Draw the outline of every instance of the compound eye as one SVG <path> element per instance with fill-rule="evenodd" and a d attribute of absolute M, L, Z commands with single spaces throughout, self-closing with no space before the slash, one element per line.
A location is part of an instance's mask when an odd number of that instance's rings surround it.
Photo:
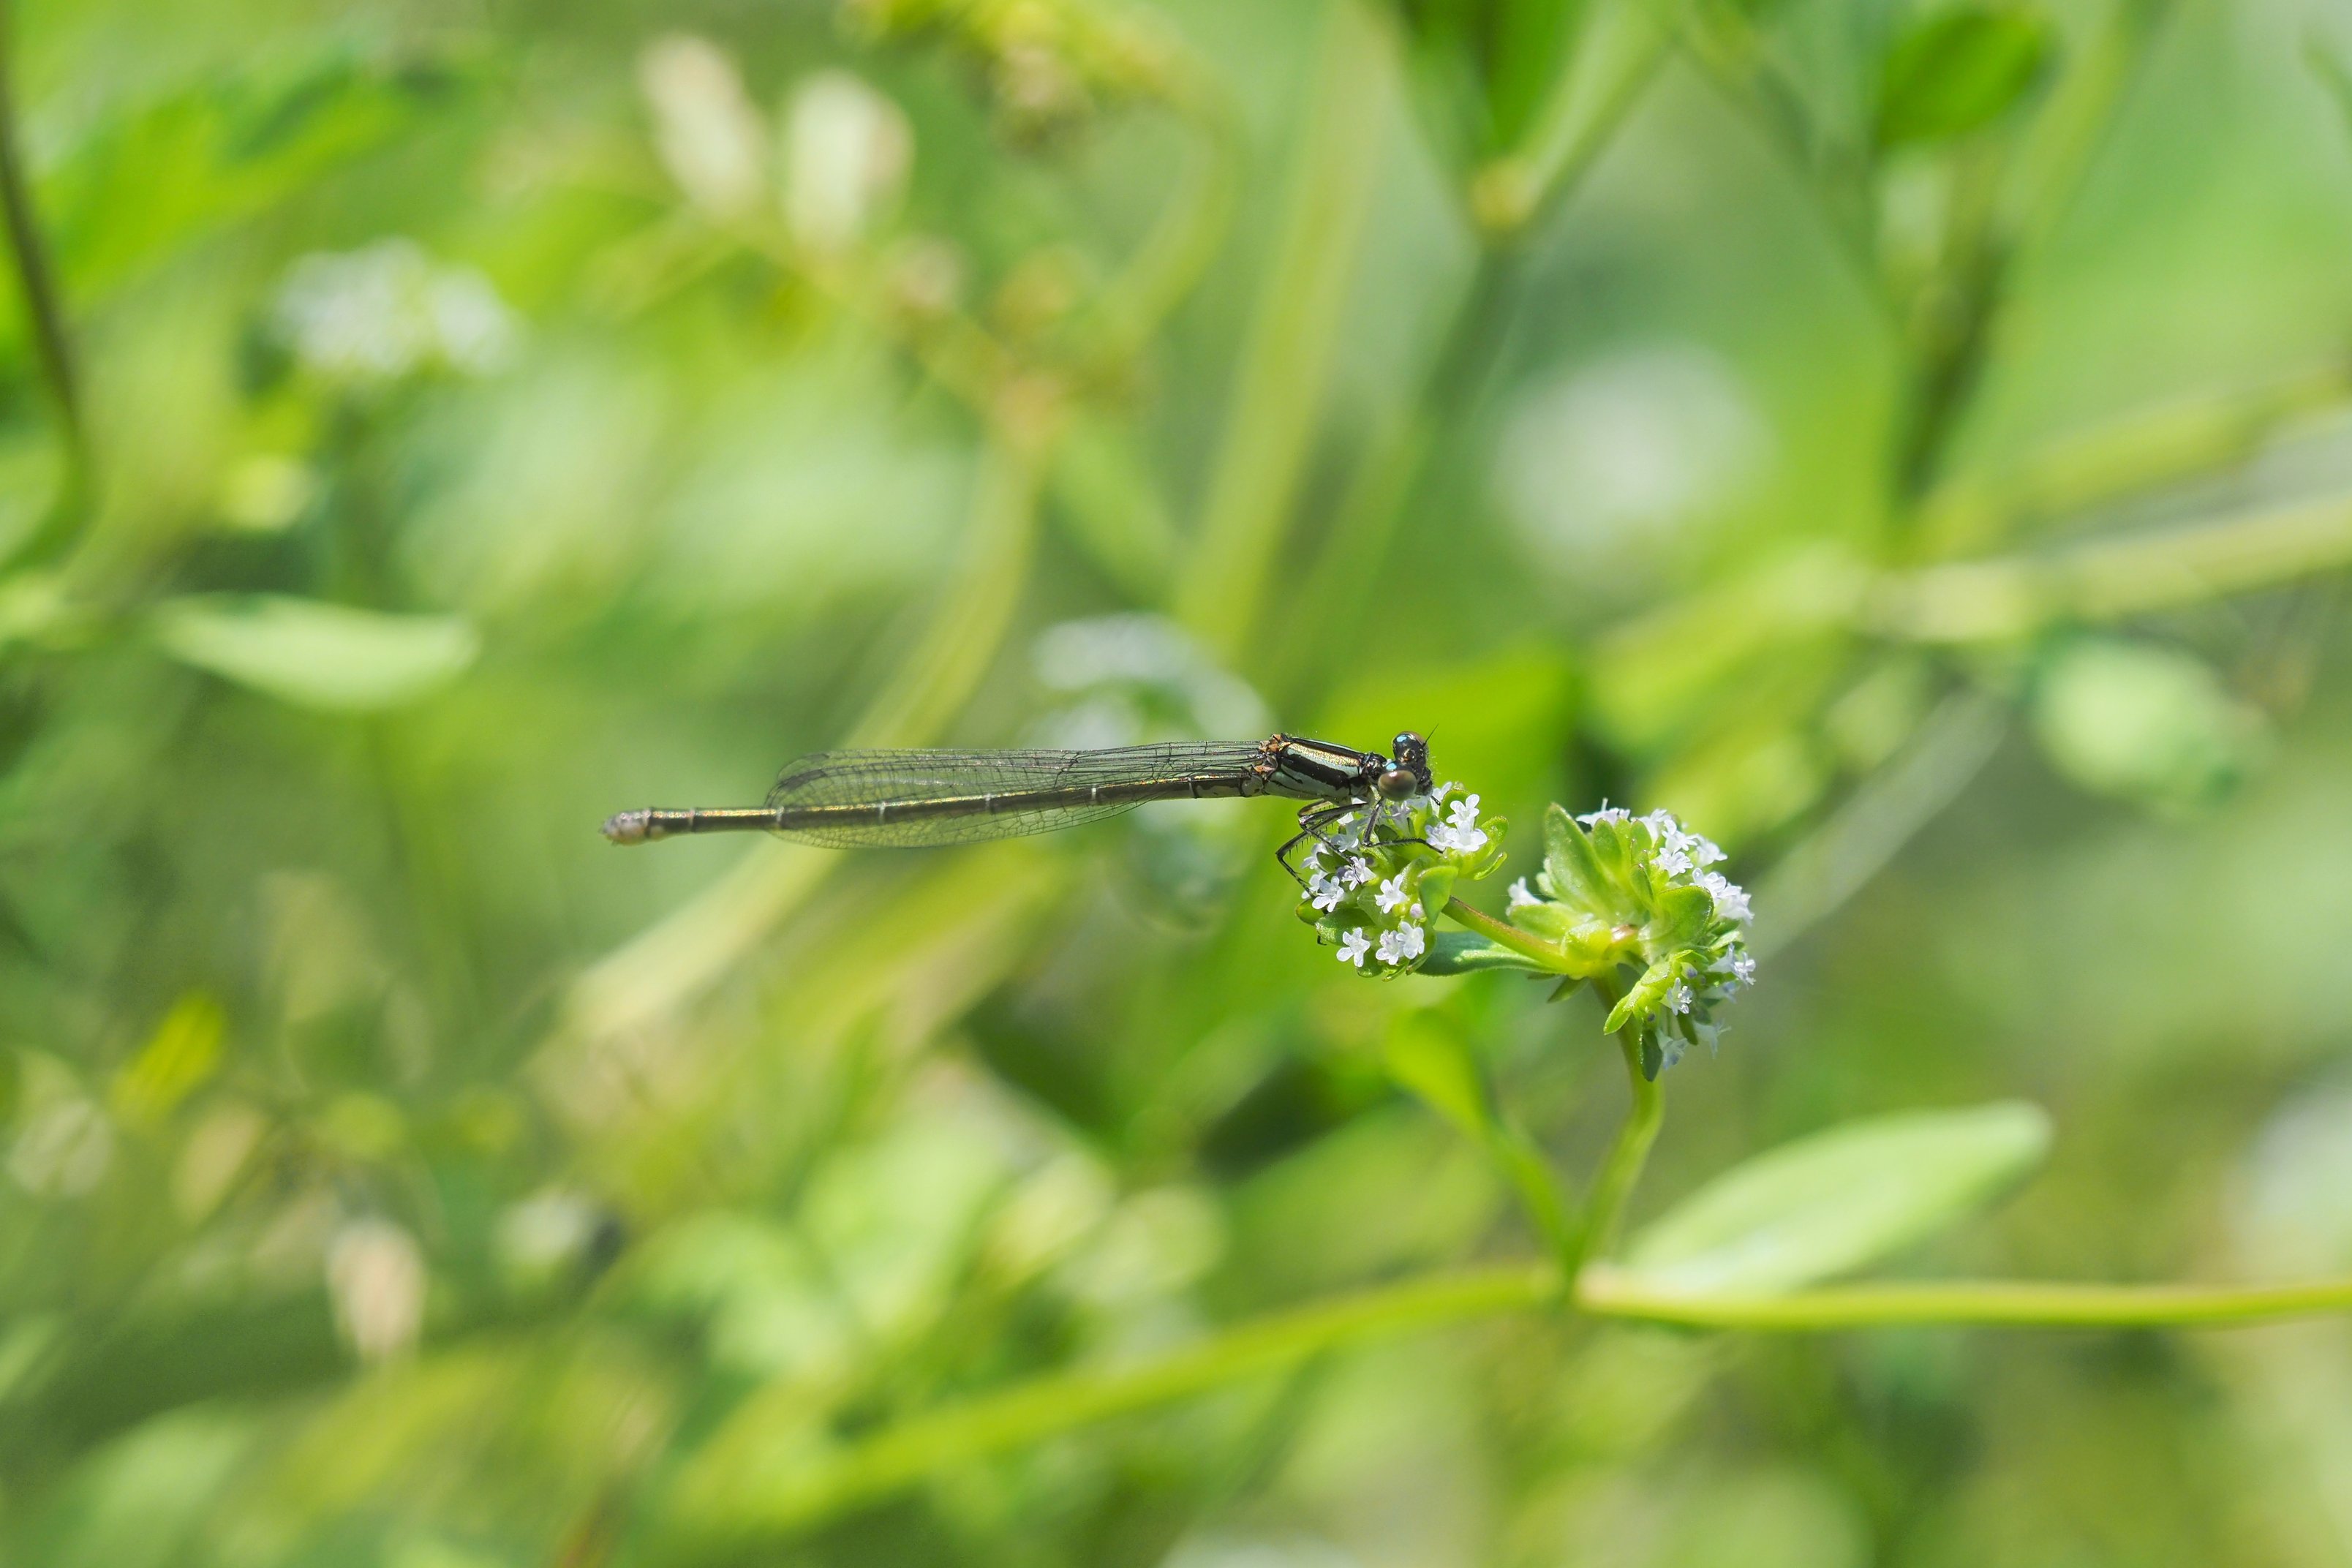
<path fill-rule="evenodd" d="M 1391 801 L 1402 801 L 1419 793 L 1419 782 L 1413 773 L 1406 768 L 1392 766 L 1381 772 L 1376 787 L 1383 797 Z"/>

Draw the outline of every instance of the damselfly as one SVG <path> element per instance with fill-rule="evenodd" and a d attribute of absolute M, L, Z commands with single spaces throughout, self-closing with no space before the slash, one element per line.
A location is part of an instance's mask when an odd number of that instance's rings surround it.
<path fill-rule="evenodd" d="M 1280 733 L 1259 742 L 1172 742 L 1098 750 L 932 750 L 850 751 L 813 754 L 787 766 L 761 807 L 627 810 L 607 819 L 602 831 L 615 845 L 709 832 L 763 831 L 814 844 L 840 847 L 929 847 L 1034 834 L 1107 817 L 1151 801 L 1269 796 L 1308 802 L 1298 813 L 1300 831 L 1277 851 L 1277 859 L 1296 877 L 1288 858 L 1293 848 L 1360 811 L 1369 811 L 1363 832 L 1433 788 L 1426 740 L 1409 731 L 1393 738 L 1393 757 Z"/>

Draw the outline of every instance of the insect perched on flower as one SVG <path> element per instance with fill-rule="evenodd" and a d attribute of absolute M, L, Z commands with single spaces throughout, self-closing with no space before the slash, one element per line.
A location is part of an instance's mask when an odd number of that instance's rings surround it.
<path fill-rule="evenodd" d="M 1503 821 L 1478 817 L 1479 797 L 1449 782 L 1423 793 L 1384 801 L 1317 826 L 1320 841 L 1303 861 L 1310 875 L 1298 910 L 1325 941 L 1339 945 L 1339 960 L 1369 974 L 1385 978 L 1413 972 L 1428 962 L 1433 952 L 1429 925 L 1444 908 L 1457 882 L 1486 877 L 1501 864 Z"/>

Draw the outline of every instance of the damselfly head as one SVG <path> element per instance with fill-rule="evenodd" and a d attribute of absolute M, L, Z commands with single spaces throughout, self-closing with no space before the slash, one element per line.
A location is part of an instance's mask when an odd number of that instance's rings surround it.
<path fill-rule="evenodd" d="M 1412 788 L 1392 797 L 1430 793 L 1435 787 L 1430 766 L 1428 742 L 1423 735 L 1412 731 L 1402 731 L 1393 738 L 1394 764 L 1390 773 L 1401 772 L 1409 775 L 1413 784 Z M 1383 795 L 1392 795 L 1385 774 L 1381 782 Z"/>

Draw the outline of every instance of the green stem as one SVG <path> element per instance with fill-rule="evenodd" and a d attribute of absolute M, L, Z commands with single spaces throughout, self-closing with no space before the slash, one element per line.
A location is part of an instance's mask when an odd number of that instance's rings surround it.
<path fill-rule="evenodd" d="M 1187 569 L 1173 596 L 1178 616 L 1222 658 L 1242 654 L 1256 629 L 1285 542 L 1295 492 L 1316 428 L 1375 180 L 1378 122 L 1387 98 L 1380 37 L 1356 0 L 1328 0 L 1316 84 L 1288 188 L 1287 218 L 1256 304 Z"/>
<path fill-rule="evenodd" d="M 1242 141 L 1230 107 L 1204 88 L 1186 117 L 1196 135 L 1175 188 L 1156 223 L 1121 272 L 1105 290 L 1095 311 L 1090 358 L 1116 371 L 1139 354 L 1166 317 L 1190 293 L 1214 258 L 1226 232 L 1242 169 Z"/>
<path fill-rule="evenodd" d="M 1671 33 L 1646 5 L 1610 7 L 1572 49 L 1517 147 L 1479 170 L 1466 192 L 1471 217 L 1489 241 L 1506 241 L 1534 229 L 1574 188 L 1602 151 L 1667 54 Z"/>
<path fill-rule="evenodd" d="M 1928 1324 L 2032 1327 L 2151 1328 L 2226 1327 L 2284 1319 L 2352 1312 L 2352 1279 L 2269 1286 L 2111 1285 L 2014 1280 L 1953 1280 L 1869 1284 L 1801 1291 L 1781 1296 L 1691 1296 L 1643 1287 L 1637 1279 L 1603 1266 L 1588 1269 L 1579 1283 L 1579 1306 L 1597 1316 L 1669 1324 L 1769 1331 L 1821 1331 L 1845 1328 Z"/>
<path fill-rule="evenodd" d="M 89 489 L 89 447 L 77 362 L 62 300 L 25 171 L 14 91 L 14 9 L 0 0 L 0 219 L 5 219 L 11 258 L 25 305 L 36 358 L 57 410 L 65 452 L 64 480 L 43 522 L 12 552 L 10 564 L 52 559 L 70 542 L 84 515 Z"/>
<path fill-rule="evenodd" d="M 789 1440 L 803 1412 L 775 1413 L 756 1400 L 686 1466 L 671 1496 L 671 1521 L 701 1537 L 732 1540 L 795 1531 L 977 1458 L 1032 1446 L 1086 1426 L 1279 1372 L 1318 1354 L 1384 1337 L 1559 1305 L 1559 1276 L 1552 1267 L 1522 1264 L 1433 1274 L 1262 1318 L 1158 1358 L 1116 1368 L 1054 1374 L 901 1422 L 857 1441 L 811 1456 Z M 1583 1271 L 1574 1303 L 1586 1315 L 1619 1321 L 1782 1332 L 1922 1324 L 2098 1328 L 2221 1327 L 2352 1312 L 2352 1279 L 2253 1287 L 2076 1285 L 2009 1280 L 1961 1280 L 1832 1288 L 1771 1297 L 1696 1297 L 1649 1288 L 1605 1264 Z"/>
<path fill-rule="evenodd" d="M 1580 956 L 1543 942 L 1456 899 L 1450 897 L 1443 911 L 1450 918 L 1501 946 L 1532 960 L 1550 972 L 1578 978 L 1590 978 L 1595 971 Z"/>
<path fill-rule="evenodd" d="M 768 1458 L 761 1434 L 740 1419 L 723 1427 L 681 1477 L 674 1498 L 678 1521 L 695 1531 L 724 1535 L 778 1532 L 799 1529 L 976 1458 L 1029 1446 L 1075 1428 L 1283 1370 L 1339 1346 L 1452 1322 L 1538 1308 L 1558 1297 L 1558 1276 L 1549 1268 L 1517 1266 L 1424 1277 L 1269 1316 L 1151 1360 L 1125 1366 L 1056 1374 L 907 1420 L 809 1462 Z"/>
<path fill-rule="evenodd" d="M 1918 508 L 1918 531 L 1931 554 L 1948 557 L 1984 550 L 2035 523 L 2074 514 L 2126 496 L 2224 472 L 2256 451 L 2290 422 L 2341 407 L 2352 395 L 2352 365 L 2334 358 L 2263 384 L 2196 395 L 2142 408 L 2052 440 L 2005 468 L 1979 476 L 1958 478 L 1930 492 Z"/>
<path fill-rule="evenodd" d="M 1538 1145 L 1517 1126 L 1500 1123 L 1487 1138 L 1488 1152 L 1513 1185 L 1527 1214 L 1555 1258 L 1560 1280 L 1572 1279 L 1581 1267 L 1589 1226 L 1583 1215 L 1575 1213 L 1572 1200 Z"/>
<path fill-rule="evenodd" d="M 1858 610 L 1863 628 L 1881 637 L 1929 644 L 1963 644 L 2011 640 L 2064 621 L 2103 622 L 2195 605 L 2352 565 L 2352 496 L 2339 494 L 2040 554 L 1951 564 L 1886 577 L 1866 593 Z"/>
<path fill-rule="evenodd" d="M 1622 1222 L 1624 1208 L 1642 1173 L 1663 1121 L 1663 1100 L 1660 1083 L 1643 1071 L 1637 1028 L 1630 1025 L 1616 1036 L 1626 1067 L 1632 1100 L 1625 1121 L 1593 1182 L 1583 1217 L 1573 1279 L 1580 1279 L 1591 1259 L 1610 1250 Z M 1604 1005 L 1613 1006 L 1618 997 L 1613 984 L 1605 976 L 1593 981 Z"/>

